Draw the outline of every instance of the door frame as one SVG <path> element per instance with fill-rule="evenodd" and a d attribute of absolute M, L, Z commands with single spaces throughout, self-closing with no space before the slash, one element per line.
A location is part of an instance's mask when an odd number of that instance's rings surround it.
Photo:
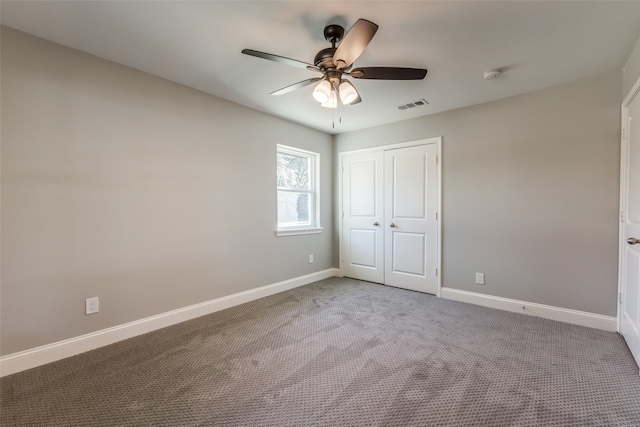
<path fill-rule="evenodd" d="M 630 105 L 636 97 L 640 97 L 640 78 L 638 78 L 629 93 L 625 98 L 621 105 L 621 144 L 620 167 L 619 226 L 618 283 L 617 308 L 617 332 L 621 334 L 621 320 L 622 312 L 621 308 L 624 272 L 623 271 L 624 267 L 623 263 L 626 244 L 624 227 L 625 219 L 625 214 L 627 210 L 626 201 L 626 197 L 628 184 L 627 179 L 628 149 L 629 142 L 628 111 Z"/>
<path fill-rule="evenodd" d="M 442 258 L 441 254 L 442 240 L 442 176 L 442 137 L 432 137 L 423 139 L 397 143 L 339 152 L 338 155 L 339 159 L 338 166 L 338 225 L 339 247 L 339 276 L 343 278 L 343 219 L 344 215 L 343 206 L 343 176 L 344 168 L 343 159 L 345 156 L 397 149 L 430 144 L 436 144 L 437 159 L 436 168 L 436 172 L 438 181 L 437 192 L 437 212 L 438 216 L 437 225 L 437 258 L 436 262 L 437 268 L 437 291 L 436 296 L 440 298 L 440 291 L 442 287 Z"/>

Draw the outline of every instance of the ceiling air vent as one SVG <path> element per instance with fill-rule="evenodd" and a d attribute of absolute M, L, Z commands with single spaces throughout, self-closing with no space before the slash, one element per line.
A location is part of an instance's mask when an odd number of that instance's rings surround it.
<path fill-rule="evenodd" d="M 425 99 L 422 99 L 402 105 L 395 107 L 399 110 L 407 110 L 418 107 L 421 107 L 429 104 Z"/>

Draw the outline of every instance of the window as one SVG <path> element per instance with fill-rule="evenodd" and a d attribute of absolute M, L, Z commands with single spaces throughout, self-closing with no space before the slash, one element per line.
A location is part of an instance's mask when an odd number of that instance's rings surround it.
<path fill-rule="evenodd" d="M 277 145 L 277 229 L 276 233 L 278 236 L 299 234 L 319 233 L 323 230 L 319 225 L 319 207 L 318 186 L 319 154 L 290 147 Z"/>

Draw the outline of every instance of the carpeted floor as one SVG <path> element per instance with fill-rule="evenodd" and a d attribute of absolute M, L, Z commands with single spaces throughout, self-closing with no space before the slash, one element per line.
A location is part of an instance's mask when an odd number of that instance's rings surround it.
<path fill-rule="evenodd" d="M 349 279 L 331 278 L 1 379 L 1 426 L 461 426 L 640 426 L 640 379 L 638 369 L 620 336 L 613 333 L 450 301 L 427 295 Z"/>

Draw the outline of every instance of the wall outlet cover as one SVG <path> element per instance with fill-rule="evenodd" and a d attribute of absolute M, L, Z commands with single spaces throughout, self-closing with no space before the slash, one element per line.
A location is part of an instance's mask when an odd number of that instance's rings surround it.
<path fill-rule="evenodd" d="M 99 298 L 97 297 L 92 297 L 94 298 L 89 298 L 85 300 L 85 304 L 86 312 L 87 315 L 97 313 L 99 312 Z"/>

